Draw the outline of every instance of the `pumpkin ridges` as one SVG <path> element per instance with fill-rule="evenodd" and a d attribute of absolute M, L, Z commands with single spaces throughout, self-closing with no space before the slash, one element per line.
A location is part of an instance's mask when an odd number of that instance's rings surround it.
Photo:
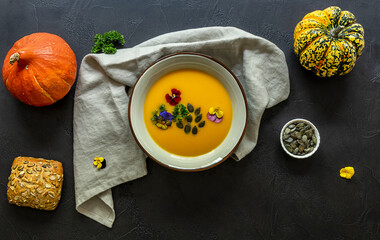
<path fill-rule="evenodd" d="M 341 10 L 340 15 L 336 24 L 338 26 L 341 19 L 343 15 L 343 12 L 345 11 L 342 11 Z"/>
<path fill-rule="evenodd" d="M 40 85 L 35 80 L 35 79 L 32 68 L 31 67 L 27 69 L 29 70 L 23 70 L 24 75 L 26 75 L 32 80 L 28 81 L 20 81 L 22 82 L 23 90 L 23 96 L 25 93 L 25 97 L 28 103 L 31 104 L 39 106 L 40 105 L 47 105 L 47 102 L 50 103 L 51 99 L 44 94 L 41 90 L 33 86 Z M 25 71 L 29 71 L 33 73 L 26 74 Z M 46 97 L 48 100 L 50 101 L 46 101 Z"/>
<path fill-rule="evenodd" d="M 364 38 L 364 30 L 361 24 L 355 22 L 351 25 L 342 30 L 340 34 L 342 35 L 347 34 L 353 33 L 357 33 L 363 36 Z"/>
<path fill-rule="evenodd" d="M 340 76 L 346 74 L 352 70 L 355 65 L 356 59 L 355 51 L 354 47 L 349 41 L 342 39 L 341 38 L 338 42 L 340 43 L 339 47 L 340 47 L 343 53 L 343 57 L 338 71 Z M 345 44 L 348 46 L 343 46 Z"/>
<path fill-rule="evenodd" d="M 315 41 L 307 48 L 305 50 L 300 56 L 300 61 L 302 66 L 303 66 L 307 69 L 315 69 L 319 61 L 321 60 L 327 49 L 326 43 L 327 44 L 329 44 L 331 40 L 333 39 L 329 36 L 324 35 L 316 41 Z"/>
<path fill-rule="evenodd" d="M 357 53 L 358 56 L 360 56 L 362 52 L 361 50 L 363 50 L 358 48 L 361 46 L 357 46 L 355 41 L 350 40 L 352 39 L 348 39 L 351 35 L 355 35 L 353 34 L 346 34 L 340 38 L 343 39 L 351 43 L 355 49 Z M 359 35 L 358 33 L 356 37 L 353 38 L 357 39 L 360 36 L 361 37 L 360 33 Z M 356 43 L 359 44 L 361 43 Z"/>
<path fill-rule="evenodd" d="M 341 61 L 339 65 L 338 70 L 340 73 L 339 69 L 340 70 L 343 63 L 344 63 L 345 57 L 346 59 L 345 52 L 343 46 L 342 46 L 340 41 L 337 41 L 337 46 L 341 49 L 342 55 Z"/>
<path fill-rule="evenodd" d="M 350 23 L 344 27 L 349 27 L 356 23 L 357 22 L 353 22 L 351 23 Z"/>
<path fill-rule="evenodd" d="M 327 59 L 329 60 L 327 61 L 331 60 L 333 61 L 331 65 L 326 69 L 328 69 L 328 73 L 327 77 L 330 77 L 338 73 L 340 65 L 343 55 L 343 53 L 339 47 L 336 41 L 334 41 L 332 47 L 332 49 L 334 45 L 335 51 L 331 50 L 330 55 L 334 56 Z M 332 55 L 335 53 L 337 55 Z"/>
<path fill-rule="evenodd" d="M 355 23 L 341 31 L 340 37 L 352 43 L 356 50 L 357 54 L 357 60 L 361 55 L 365 45 L 364 38 L 364 32 L 363 28 L 360 24 L 356 23 Z M 350 38 L 351 36 L 351 40 Z"/>
<path fill-rule="evenodd" d="M 355 16 L 350 12 L 348 11 L 342 11 L 341 16 L 338 22 L 338 25 L 341 25 L 347 27 L 351 25 L 356 22 Z"/>
<path fill-rule="evenodd" d="M 331 44 L 329 48 L 326 52 L 326 55 L 324 56 L 325 60 L 322 64 L 318 66 L 318 69 L 316 73 L 318 76 L 325 77 L 330 77 L 336 74 L 339 69 L 340 64 L 342 56 L 343 55 L 340 48 L 337 45 L 336 41 L 331 41 Z"/>
<path fill-rule="evenodd" d="M 71 87 L 71 85 L 67 84 L 67 82 L 62 81 L 62 79 L 56 76 L 54 76 L 55 81 L 52 85 L 50 79 L 41 79 L 40 75 L 38 73 L 34 75 L 34 76 L 42 91 L 49 95 L 52 99 L 56 100 L 60 99 L 67 94 Z"/>
<path fill-rule="evenodd" d="M 300 33 L 296 36 L 298 37 L 295 37 L 296 39 L 300 37 L 300 35 L 306 32 L 307 31 L 319 31 L 317 30 L 321 31 L 323 31 L 317 28 L 311 28 L 309 29 L 305 29 L 299 32 Z"/>
<path fill-rule="evenodd" d="M 339 7 L 333 6 L 331 7 L 329 7 L 323 10 L 325 12 L 329 19 L 331 24 L 332 28 L 335 28 L 337 26 L 338 20 L 340 16 L 341 10 Z"/>
<path fill-rule="evenodd" d="M 329 26 L 327 25 L 329 24 L 325 22 L 320 20 L 320 19 L 313 17 L 309 17 L 303 20 L 310 19 L 316 21 L 321 24 L 325 27 Z"/>
<path fill-rule="evenodd" d="M 326 15 L 328 19 L 329 18 L 330 19 L 330 23 L 331 23 L 331 19 L 329 13 L 326 11 L 326 9 L 322 10 Z"/>
<path fill-rule="evenodd" d="M 341 23 L 342 19 L 343 16 L 344 18 L 344 14 L 351 14 L 354 18 L 354 16 L 351 12 L 347 11 L 341 11 L 341 14 L 337 22 L 337 25 L 341 25 L 345 27 L 346 28 L 351 26 L 356 23 L 356 19 L 353 19 L 353 21 L 346 23 L 345 24 L 343 20 L 343 23 Z M 339 24 L 340 23 L 342 24 Z"/>
<path fill-rule="evenodd" d="M 33 69 L 31 66 L 30 71 L 32 72 L 31 76 L 32 75 L 34 79 L 36 84 L 38 84 L 41 90 L 41 93 L 45 96 L 50 100 L 51 100 L 53 104 L 55 102 L 58 100 L 54 99 L 47 91 L 46 92 L 39 82 L 36 77 L 32 69 Z"/>
<path fill-rule="evenodd" d="M 71 87 L 71 83 L 70 85 L 68 82 L 61 78 L 59 78 L 62 82 Z"/>
<path fill-rule="evenodd" d="M 58 100 L 53 99 L 46 91 L 45 92 L 43 88 L 41 88 L 41 93 L 46 97 L 53 103 L 57 101 Z M 36 77 L 35 79 L 34 77 L 36 84 L 38 84 Z"/>
<path fill-rule="evenodd" d="M 24 90 L 23 81 L 20 81 L 20 79 L 23 79 L 23 75 L 22 74 L 18 69 L 22 67 L 20 66 L 17 64 L 18 65 L 14 65 L 16 70 L 12 75 L 9 75 L 9 76 L 6 87 L 9 89 L 15 89 L 12 91 L 10 91 L 11 95 L 17 98 L 21 101 L 25 103 L 29 104 L 29 102 L 25 95 Z"/>
<path fill-rule="evenodd" d="M 318 22 L 319 22 L 324 26 L 325 26 L 327 29 L 330 24 L 331 23 L 329 18 L 324 11 L 318 10 L 316 10 L 306 15 L 302 20 L 309 19 L 313 19 Z"/>
<path fill-rule="evenodd" d="M 326 57 L 328 53 L 331 48 L 332 44 L 333 41 L 330 41 L 329 45 L 322 57 L 321 60 L 320 59 L 317 65 L 316 64 L 316 69 L 319 70 L 319 69 L 324 62 L 327 61 Z"/>
<path fill-rule="evenodd" d="M 50 72 L 54 72 L 54 73 L 57 77 L 62 79 L 71 86 L 72 86 L 75 81 L 76 74 L 77 72 L 76 65 L 77 65 L 76 61 L 75 56 L 71 49 L 69 50 L 71 51 L 62 51 L 62 56 L 58 57 L 57 57 L 51 56 L 51 54 L 40 54 L 39 59 L 34 61 L 34 64 L 37 68 L 42 69 L 46 69 L 48 68 Z M 61 62 L 65 62 L 66 65 L 64 70 L 60 64 Z M 52 57 L 53 57 L 55 61 L 52 60 Z"/>
<path fill-rule="evenodd" d="M 310 29 L 309 32 L 306 32 L 298 37 L 299 38 L 295 39 L 294 48 L 295 52 L 299 57 L 305 49 L 312 44 L 312 42 L 317 40 L 324 35 L 323 34 L 324 31 L 319 29 Z"/>
<path fill-rule="evenodd" d="M 318 41 L 322 36 L 323 38 L 323 35 L 320 35 L 316 38 L 306 46 L 302 49 L 299 55 L 300 57 L 303 53 L 303 52 L 307 50 L 309 46 L 311 46 L 314 42 Z"/>
<path fill-rule="evenodd" d="M 318 22 L 313 19 L 305 19 L 301 21 L 296 25 L 293 36 L 295 40 L 297 38 L 298 38 L 301 33 L 307 30 L 312 29 L 316 29 L 320 28 L 321 29 L 325 28 L 325 26 Z"/>
<path fill-rule="evenodd" d="M 60 69 L 55 65 L 53 63 L 45 64 L 41 61 L 34 61 L 32 65 L 34 69 L 39 69 L 39 71 L 35 73 L 35 76 L 42 89 L 48 93 L 54 99 L 61 99 L 70 89 L 72 85 L 68 82 L 66 80 L 72 81 L 76 78 L 71 77 L 66 74 L 62 73 L 62 69 Z M 49 72 L 54 69 L 54 74 L 49 75 L 45 68 L 42 67 L 46 65 L 49 69 Z M 55 79 L 53 83 L 51 79 Z"/>

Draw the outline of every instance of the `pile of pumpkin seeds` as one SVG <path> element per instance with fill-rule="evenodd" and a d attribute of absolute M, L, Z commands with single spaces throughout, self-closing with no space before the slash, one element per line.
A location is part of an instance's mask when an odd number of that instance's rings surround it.
<path fill-rule="evenodd" d="M 191 131 L 193 135 L 196 135 L 198 132 L 198 128 L 202 128 L 205 126 L 205 121 L 201 121 L 202 119 L 202 114 L 200 113 L 201 109 L 200 107 L 194 110 L 194 107 L 189 103 L 187 106 L 187 110 L 189 111 L 189 115 L 187 115 L 185 119 L 187 123 L 184 127 L 184 125 L 182 121 L 177 122 L 176 125 L 177 127 L 181 129 L 184 128 L 184 132 L 187 134 Z M 195 125 L 193 126 L 191 125 L 193 121 L 193 117 L 192 114 L 194 114 L 194 121 Z M 197 126 L 198 123 L 198 127 Z"/>
<path fill-rule="evenodd" d="M 313 151 L 317 143 L 317 138 L 314 129 L 309 124 L 299 121 L 301 122 L 295 122 L 288 125 L 284 130 L 282 136 L 282 140 L 286 149 L 291 153 L 295 155 L 301 155 L 299 156 L 305 155 Z"/>

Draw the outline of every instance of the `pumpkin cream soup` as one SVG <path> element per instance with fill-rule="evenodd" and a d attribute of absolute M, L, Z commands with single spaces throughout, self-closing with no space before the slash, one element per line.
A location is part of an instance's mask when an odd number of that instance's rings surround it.
<path fill-rule="evenodd" d="M 200 70 L 188 69 L 181 69 L 169 73 L 158 79 L 149 91 L 144 104 L 144 119 L 147 130 L 154 141 L 162 148 L 166 151 L 181 156 L 196 156 L 204 154 L 213 150 L 224 140 L 228 133 L 231 125 L 233 112 L 231 101 L 229 96 L 226 90 L 220 82 L 212 76 Z"/>

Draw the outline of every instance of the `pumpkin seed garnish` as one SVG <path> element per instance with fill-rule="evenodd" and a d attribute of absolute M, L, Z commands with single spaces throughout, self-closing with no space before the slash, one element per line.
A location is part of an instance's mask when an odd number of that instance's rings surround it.
<path fill-rule="evenodd" d="M 48 195 L 49 197 L 54 198 L 55 198 L 55 196 L 54 192 L 50 191 L 49 190 Z"/>
<path fill-rule="evenodd" d="M 191 128 L 190 122 L 189 124 L 188 122 L 184 128 L 184 130 L 186 134 L 190 132 Z"/>
<path fill-rule="evenodd" d="M 192 134 L 195 135 L 197 134 L 198 130 L 196 126 L 195 125 L 192 129 Z"/>
<path fill-rule="evenodd" d="M 200 113 L 201 109 L 201 108 L 200 107 L 196 109 L 194 113 L 197 117 Z"/>
<path fill-rule="evenodd" d="M 314 144 L 317 144 L 317 137 L 316 139 L 315 135 L 313 135 L 312 138 Z"/>
<path fill-rule="evenodd" d="M 188 102 L 187 108 L 190 113 L 192 113 L 194 111 L 194 107 L 189 103 Z"/>
<path fill-rule="evenodd" d="M 291 153 L 295 155 L 304 155 L 309 153 L 313 151 L 314 147 L 317 143 L 317 137 L 315 136 L 315 132 L 310 125 L 304 122 L 297 122 L 291 124 L 286 127 L 282 135 L 283 142 L 286 149 Z"/>
<path fill-rule="evenodd" d="M 26 166 L 31 167 L 35 166 L 35 163 L 30 163 Z"/>
<path fill-rule="evenodd" d="M 183 128 L 183 126 L 182 122 L 178 122 L 177 121 L 176 126 L 181 129 Z"/>
<path fill-rule="evenodd" d="M 286 139 L 285 142 L 286 142 L 290 143 L 294 141 L 292 137 L 290 137 Z"/>
<path fill-rule="evenodd" d="M 198 122 L 202 119 L 202 114 L 201 114 L 197 115 L 197 117 L 195 119 L 196 124 Z"/>
<path fill-rule="evenodd" d="M 186 118 L 187 122 L 191 123 L 193 119 L 192 120 L 192 115 L 189 114 Z"/>
<path fill-rule="evenodd" d="M 200 128 L 204 127 L 205 125 L 205 121 L 203 121 L 199 123 L 198 126 Z"/>
<path fill-rule="evenodd" d="M 287 148 L 286 149 L 290 152 L 291 152 L 292 154 L 293 150 L 289 145 L 285 147 Z"/>
<path fill-rule="evenodd" d="M 299 148 L 297 147 L 293 150 L 293 154 L 297 154 L 299 150 Z"/>

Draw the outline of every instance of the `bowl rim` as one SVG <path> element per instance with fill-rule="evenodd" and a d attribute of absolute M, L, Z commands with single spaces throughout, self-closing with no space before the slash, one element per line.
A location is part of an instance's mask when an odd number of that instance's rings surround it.
<path fill-rule="evenodd" d="M 320 145 L 321 140 L 319 132 L 317 128 L 311 121 L 301 118 L 295 118 L 285 123 L 280 132 L 280 142 L 283 149 L 288 155 L 294 158 L 300 159 L 304 159 L 312 156 L 318 149 Z M 291 153 L 286 149 L 284 144 L 283 141 L 283 133 L 286 127 L 291 124 L 297 122 L 303 122 L 308 124 L 314 129 L 316 137 L 317 137 L 317 143 L 315 147 L 312 152 L 309 153 L 304 155 L 295 155 Z"/>
<path fill-rule="evenodd" d="M 247 126 L 248 118 L 248 107 L 246 95 L 242 86 L 240 82 L 234 73 L 224 64 L 218 60 L 208 55 L 202 53 L 192 52 L 182 51 L 184 52 L 178 52 L 174 53 L 161 57 L 148 66 L 140 75 L 133 86 L 129 97 L 128 110 L 128 115 L 129 127 L 134 138 L 139 147 L 149 158 L 153 160 L 160 165 L 170 169 L 182 172 L 195 172 L 207 170 L 216 166 L 220 164 L 230 157 L 235 151 L 241 142 L 245 134 Z M 191 169 L 175 167 L 166 164 L 158 160 L 151 155 L 142 145 L 139 141 L 133 128 L 131 122 L 132 122 L 130 113 L 131 109 L 131 104 L 134 91 L 137 84 L 145 73 L 147 71 L 153 66 L 162 61 L 169 58 L 177 56 L 178 55 L 193 55 L 203 57 L 213 61 L 220 65 L 228 71 L 235 80 L 241 91 L 244 101 L 246 115 L 245 120 L 244 127 L 242 133 L 237 142 L 230 152 L 225 156 L 218 161 L 204 167 L 194 168 Z"/>

